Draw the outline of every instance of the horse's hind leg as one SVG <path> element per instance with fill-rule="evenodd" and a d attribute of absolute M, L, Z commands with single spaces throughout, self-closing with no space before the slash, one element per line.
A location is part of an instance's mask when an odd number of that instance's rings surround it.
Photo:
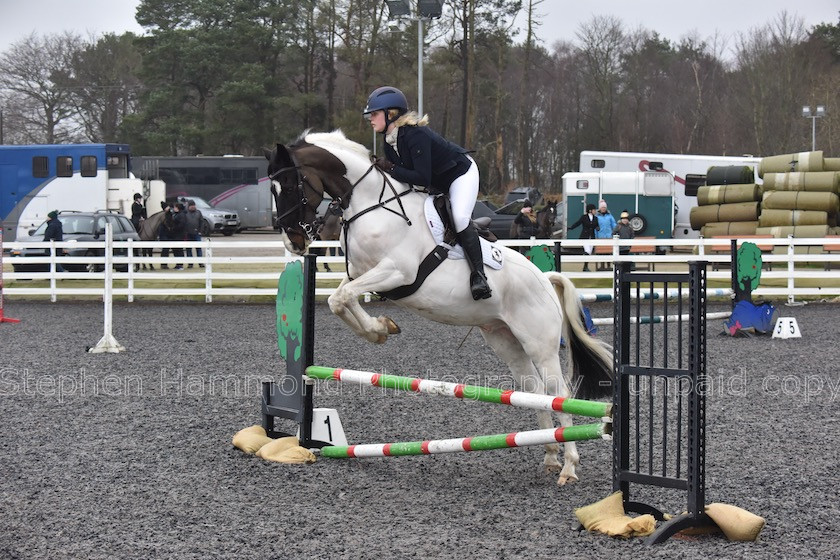
<path fill-rule="evenodd" d="M 546 382 L 546 372 L 538 371 L 532 359 L 518 339 L 506 328 L 492 330 L 481 329 L 484 338 L 494 351 L 509 367 L 521 390 L 541 394 L 550 394 L 567 397 L 568 391 L 560 373 L 559 355 L 556 360 L 556 365 L 547 366 L 560 377 L 560 382 Z M 559 461 L 559 444 L 546 444 L 543 467 L 547 471 L 560 471 L 559 486 L 569 481 L 577 481 L 576 467 L 579 463 L 579 457 L 574 442 L 566 442 L 564 446 L 564 461 L 562 465 Z M 555 427 L 551 413 L 547 411 L 537 411 L 538 426 L 542 429 L 549 429 Z M 569 415 L 561 413 L 560 418 L 562 426 L 571 425 L 572 421 Z M 552 374 L 548 374 L 548 380 L 552 380 Z"/>
<path fill-rule="evenodd" d="M 529 336 L 524 346 L 507 327 L 489 331 L 482 329 L 482 334 L 495 353 L 508 365 L 522 391 L 568 397 L 570 393 L 560 368 L 559 351 L 555 344 L 547 342 L 548 337 Z M 564 447 L 564 459 L 562 465 L 558 460 L 559 444 L 546 444 L 543 466 L 546 471 L 561 471 L 557 483 L 561 486 L 578 480 L 577 471 L 579 456 L 575 442 L 565 442 Z M 555 427 L 551 413 L 547 411 L 537 411 L 539 428 L 546 429 Z M 570 415 L 563 413 L 557 413 L 558 419 L 563 427 L 571 426 L 573 422 Z M 534 364 L 540 364 L 539 368 Z"/>

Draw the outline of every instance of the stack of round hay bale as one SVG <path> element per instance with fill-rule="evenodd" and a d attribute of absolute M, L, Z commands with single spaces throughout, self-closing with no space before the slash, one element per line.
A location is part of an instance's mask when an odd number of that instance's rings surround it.
<path fill-rule="evenodd" d="M 762 159 L 758 168 L 759 176 L 763 178 L 762 196 L 758 228 L 756 234 L 778 237 L 823 237 L 840 232 L 837 227 L 840 210 L 840 158 L 824 158 L 822 151 L 773 156 Z"/>
<path fill-rule="evenodd" d="M 753 168 L 749 166 L 713 166 L 707 170 L 706 185 L 699 188 L 697 193 L 698 205 L 690 210 L 690 222 L 693 229 L 700 231 L 702 236 L 707 237 L 733 235 L 754 235 L 759 224 L 761 189 L 755 182 L 755 176 Z"/>

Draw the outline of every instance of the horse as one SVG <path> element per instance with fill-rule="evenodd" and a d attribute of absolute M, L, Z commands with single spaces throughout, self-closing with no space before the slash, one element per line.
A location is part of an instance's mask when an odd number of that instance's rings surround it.
<path fill-rule="evenodd" d="M 345 224 L 340 240 L 348 265 L 347 275 L 327 301 L 332 312 L 339 317 L 359 336 L 375 343 L 384 343 L 389 336 L 400 333 L 400 328 L 389 316 L 371 317 L 359 303 L 359 296 L 366 292 L 385 293 L 414 283 L 421 262 L 437 249 L 423 210 L 429 194 L 397 181 L 372 164 L 370 151 L 338 131 L 317 133 L 307 132 L 288 146 L 280 144 L 265 153 L 278 215 L 275 224 L 288 251 L 304 255 L 311 240 L 316 208 L 326 192 L 343 207 Z M 489 346 L 507 365 L 520 387 L 526 387 L 540 393 L 571 397 L 570 382 L 582 398 L 602 398 L 612 393 L 612 357 L 608 347 L 586 334 L 579 297 L 572 282 L 557 272 L 543 273 L 519 253 L 502 246 L 491 246 L 491 253 L 502 261 L 502 268 L 486 270 L 493 297 L 474 301 L 469 290 L 469 268 L 466 260 L 446 258 L 415 291 L 392 302 L 423 317 L 449 325 L 477 326 Z M 559 471 L 558 486 L 578 480 L 579 456 L 574 442 L 564 443 L 564 462 L 559 463 L 559 444 L 546 445 L 542 467 L 547 471 Z M 575 376 L 567 382 L 563 374 L 559 355 L 561 336 L 567 341 L 567 367 Z M 549 410 L 537 412 L 539 426 L 545 429 L 555 427 Z M 573 424 L 569 414 L 559 413 L 559 421 L 564 427 Z"/>
<path fill-rule="evenodd" d="M 162 210 L 150 216 L 142 222 L 138 234 L 140 237 L 141 241 L 152 241 L 157 240 L 159 227 L 164 218 L 165 214 Z M 151 257 L 155 254 L 153 248 L 141 248 L 141 255 L 144 257 Z M 148 267 L 154 271 L 154 265 L 150 263 Z M 145 270 L 146 266 L 144 263 L 143 267 Z"/>
<path fill-rule="evenodd" d="M 537 237 L 543 239 L 549 239 L 552 235 L 557 213 L 556 207 L 557 203 L 556 201 L 549 201 L 543 208 L 536 212 L 536 214 L 538 229 Z"/>
<path fill-rule="evenodd" d="M 315 239 L 326 241 L 334 241 L 339 240 L 342 228 L 342 216 L 343 212 L 340 205 L 337 201 L 331 201 L 324 215 L 317 217 L 313 225 Z M 333 256 L 337 253 L 335 248 L 324 248 L 313 250 L 313 254 L 324 255 L 329 254 Z M 327 272 L 332 272 L 328 263 L 324 263 L 324 267 Z"/>
<path fill-rule="evenodd" d="M 552 201 L 546 204 L 543 208 L 536 212 L 536 224 L 537 230 L 535 234 L 537 239 L 549 239 L 553 233 L 553 229 L 556 218 L 556 202 Z M 509 236 L 513 239 L 520 239 L 520 227 L 516 222 L 512 222 L 509 231 Z"/>

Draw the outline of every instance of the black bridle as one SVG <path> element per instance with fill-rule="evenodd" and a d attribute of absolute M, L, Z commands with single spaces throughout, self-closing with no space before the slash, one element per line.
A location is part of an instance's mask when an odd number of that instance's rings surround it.
<path fill-rule="evenodd" d="M 413 186 L 401 192 L 397 192 L 388 175 L 372 164 L 365 173 L 341 196 L 333 196 L 333 200 L 337 201 L 342 209 L 347 209 L 354 190 L 374 169 L 378 170 L 383 180 L 378 202 L 343 221 L 344 238 L 347 239 L 350 224 L 360 217 L 374 210 L 382 208 L 404 219 L 408 225 L 413 225 L 406 212 L 402 202 L 402 197 L 416 190 Z M 295 165 L 282 168 L 269 175 L 269 179 L 272 183 L 272 190 L 274 190 L 273 182 L 279 174 L 294 170 L 297 176 L 295 188 L 299 194 L 299 201 L 281 214 L 276 219 L 276 223 L 283 227 L 281 220 L 297 212 L 298 224 L 311 242 L 314 238 L 315 233 L 315 217 L 311 223 L 306 221 L 306 208 L 310 208 L 306 193 L 306 187 L 323 201 L 324 194 L 313 187 L 305 175 L 301 173 L 301 166 Z M 388 207 L 387 204 L 396 200 L 399 206 L 399 211 Z M 391 190 L 391 196 L 386 198 L 386 186 Z"/>
<path fill-rule="evenodd" d="M 300 172 L 300 166 L 295 165 L 281 168 L 270 174 L 268 177 L 272 184 L 271 190 L 276 194 L 274 185 L 274 181 L 279 174 L 292 170 L 296 171 L 297 183 L 295 187 L 299 195 L 299 201 L 277 217 L 275 223 L 283 227 L 281 221 L 296 212 L 298 213 L 297 222 L 310 241 L 313 239 L 314 232 L 313 223 L 306 222 L 306 208 L 311 208 L 305 190 L 307 186 L 316 196 L 323 198 L 323 193 L 318 192 L 311 184 L 305 175 Z"/>

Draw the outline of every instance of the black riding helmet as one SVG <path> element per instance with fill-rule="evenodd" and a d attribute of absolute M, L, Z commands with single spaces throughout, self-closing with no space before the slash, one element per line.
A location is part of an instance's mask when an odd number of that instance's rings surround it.
<path fill-rule="evenodd" d="M 366 105 L 362 113 L 366 116 L 375 111 L 380 110 L 385 110 L 385 129 L 387 129 L 391 122 L 388 113 L 388 109 L 398 109 L 400 116 L 408 111 L 408 104 L 407 99 L 401 90 L 390 86 L 384 86 L 376 89 L 369 95 Z"/>

